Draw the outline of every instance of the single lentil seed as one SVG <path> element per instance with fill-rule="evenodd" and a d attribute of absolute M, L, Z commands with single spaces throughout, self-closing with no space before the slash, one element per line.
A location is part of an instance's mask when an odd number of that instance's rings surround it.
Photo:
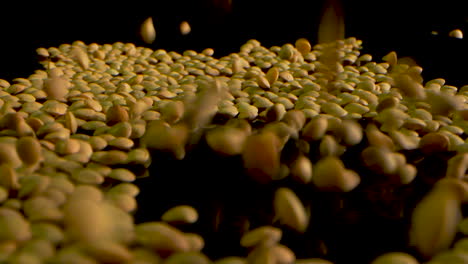
<path fill-rule="evenodd" d="M 280 222 L 301 233 L 304 233 L 308 226 L 309 220 L 304 207 L 300 200 L 292 190 L 282 187 L 276 190 L 273 203 L 276 216 L 279 218 Z"/>

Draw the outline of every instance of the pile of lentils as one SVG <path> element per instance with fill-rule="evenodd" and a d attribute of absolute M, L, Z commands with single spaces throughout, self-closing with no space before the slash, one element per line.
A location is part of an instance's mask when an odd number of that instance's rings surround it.
<path fill-rule="evenodd" d="M 339 264 L 343 263 L 402 264 L 445 264 L 468 263 L 468 218 L 464 219 L 468 197 L 468 185 L 465 181 L 468 162 L 468 86 L 453 87 L 440 78 L 424 82 L 421 76 L 422 68 L 392 51 L 376 63 L 370 54 L 361 54 L 362 41 L 352 38 L 313 46 L 303 37 L 294 44 L 264 48 L 257 40 L 249 40 L 237 52 L 221 58 L 213 58 L 214 50 L 176 52 L 138 47 L 131 43 L 87 44 L 80 41 L 36 50 L 42 67 L 29 77 L 0 82 L 0 263 L 23 264 L 209 264 Z"/>

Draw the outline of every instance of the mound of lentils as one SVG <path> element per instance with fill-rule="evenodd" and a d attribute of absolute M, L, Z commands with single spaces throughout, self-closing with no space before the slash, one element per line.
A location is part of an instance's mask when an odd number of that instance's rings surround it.
<path fill-rule="evenodd" d="M 312 46 L 304 37 L 291 44 L 266 48 L 255 40 L 249 40 L 237 52 L 221 58 L 214 58 L 214 50 L 176 52 L 138 47 L 130 43 L 86 44 L 81 41 L 36 50 L 42 67 L 28 77 L 0 81 L 0 263 L 23 264 L 294 264 L 368 263 L 375 264 L 445 264 L 468 263 L 468 221 L 466 217 L 468 149 L 468 86 L 458 87 L 448 85 L 444 79 L 423 80 L 421 66 L 392 52 L 376 60 L 369 54 L 361 54 L 362 41 L 352 38 Z"/>

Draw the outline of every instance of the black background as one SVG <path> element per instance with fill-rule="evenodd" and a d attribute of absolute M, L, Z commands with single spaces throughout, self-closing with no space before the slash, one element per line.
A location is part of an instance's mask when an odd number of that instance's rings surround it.
<path fill-rule="evenodd" d="M 18 77 L 26 77 L 40 66 L 36 63 L 35 50 L 39 47 L 49 47 L 80 40 L 90 43 L 112 43 L 116 41 L 132 42 L 138 45 L 145 45 L 138 37 L 138 27 L 145 18 L 152 16 L 157 30 L 157 38 L 154 44 L 146 46 L 156 49 L 161 48 L 182 52 L 187 49 L 199 51 L 208 47 L 214 48 L 216 58 L 237 51 L 247 39 L 256 38 L 265 46 L 280 45 L 304 37 L 315 43 L 321 10 L 324 1 L 310 1 L 290 0 L 285 1 L 249 0 L 231 0 L 231 6 L 228 0 L 181 0 L 165 1 L 157 0 L 149 1 L 137 0 L 128 2 L 108 1 L 85 1 L 50 2 L 52 1 L 20 2 L 4 4 L 0 17 L 0 77 L 9 80 Z M 342 0 L 346 27 L 346 37 L 354 36 L 364 41 L 364 51 L 374 55 L 374 60 L 379 61 L 381 57 L 393 49 L 401 56 L 412 56 L 424 69 L 423 75 L 426 79 L 440 77 L 446 78 L 449 84 L 460 86 L 468 83 L 465 65 L 468 58 L 467 41 L 448 37 L 448 32 L 454 28 L 466 29 L 468 16 L 463 7 L 463 1 L 400 1 Z M 186 36 L 181 36 L 178 29 L 179 23 L 185 19 L 192 25 L 192 32 Z M 430 35 L 432 30 L 439 31 L 439 36 Z"/>

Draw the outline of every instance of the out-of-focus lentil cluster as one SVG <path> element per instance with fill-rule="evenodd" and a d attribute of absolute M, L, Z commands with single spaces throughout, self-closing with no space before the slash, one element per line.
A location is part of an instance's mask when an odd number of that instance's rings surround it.
<path fill-rule="evenodd" d="M 331 261 L 311 255 L 301 259 L 281 239 L 285 229 L 306 236 L 316 212 L 310 210 L 307 201 L 290 186 L 280 186 L 287 179 L 308 188 L 311 192 L 330 193 L 367 192 L 379 183 L 390 190 L 422 181 L 426 189 L 408 216 L 402 205 L 397 214 L 410 218 L 409 243 L 419 253 L 414 257 L 404 252 L 392 252 L 380 256 L 371 263 L 458 263 L 467 257 L 466 235 L 468 222 L 463 219 L 462 206 L 467 199 L 466 171 L 468 164 L 468 111 L 466 103 L 468 87 L 448 86 L 442 78 L 423 82 L 420 67 L 400 60 L 393 51 L 377 63 L 370 54 L 361 54 L 361 40 L 349 39 L 313 46 L 303 38 L 294 43 L 267 48 L 250 39 L 238 52 L 216 60 L 213 50 L 174 52 L 138 47 L 130 43 L 88 44 L 79 41 L 36 51 L 44 68 L 25 78 L 14 79 L 12 83 L 0 79 L 0 263 L 163 263 L 170 264 L 193 263 L 282 263 L 327 264 Z M 149 151 L 162 151 L 181 161 L 190 155 L 190 149 L 204 141 L 212 151 L 223 157 L 240 156 L 246 174 L 262 185 L 280 183 L 271 198 L 273 221 L 245 230 L 238 244 L 249 249 L 247 256 L 228 256 L 214 260 L 202 253 L 205 246 L 204 238 L 197 233 L 183 232 L 180 226 L 196 223 L 200 216 L 194 207 L 182 204 L 170 209 L 153 221 L 135 224 L 133 215 L 137 209 L 138 187 L 132 183 L 139 177 L 148 176 L 148 168 L 153 161 Z M 419 171 L 420 164 L 430 159 L 441 163 L 443 169 L 430 174 Z M 354 154 L 353 165 L 344 156 Z"/>

